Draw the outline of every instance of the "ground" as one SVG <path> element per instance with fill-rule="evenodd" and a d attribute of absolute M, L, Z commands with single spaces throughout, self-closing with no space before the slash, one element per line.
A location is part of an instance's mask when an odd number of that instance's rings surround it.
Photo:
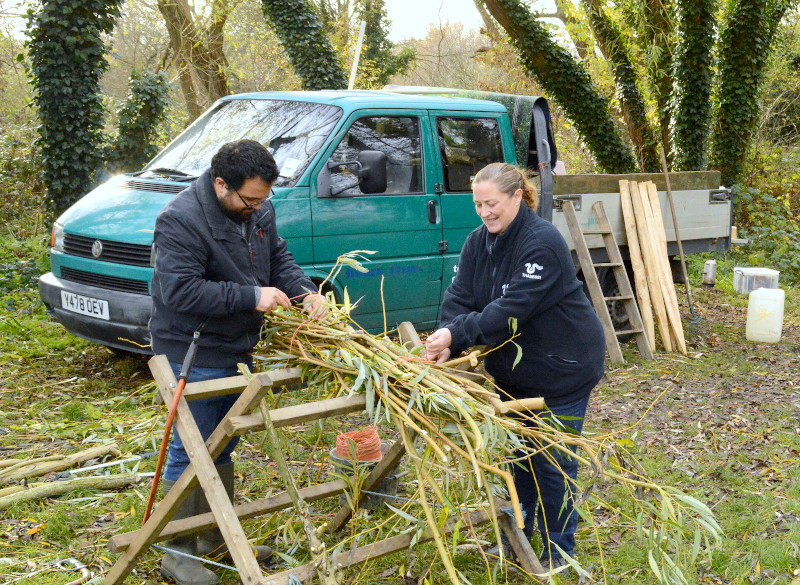
<path fill-rule="evenodd" d="M 726 535 L 711 559 L 701 558 L 687 582 L 719 584 L 797 584 L 792 573 L 800 567 L 800 418 L 800 374 L 797 367 L 800 344 L 800 293 L 789 289 L 783 337 L 776 345 L 745 340 L 746 296 L 737 295 L 724 285 L 717 289 L 694 289 L 694 322 L 682 298 L 689 355 L 659 353 L 654 361 L 642 361 L 632 344 L 625 346 L 626 364 L 610 368 L 593 396 L 585 431 L 597 437 L 607 436 L 634 454 L 648 474 L 660 483 L 677 487 L 710 505 Z M 80 451 L 99 442 L 116 441 L 124 456 L 151 453 L 157 447 L 165 408 L 151 399 L 155 392 L 143 357 L 123 357 L 68 335 L 45 315 L 31 286 L 20 290 L 6 292 L 2 298 L 0 393 L 0 460 L 23 459 Z M 109 536 L 139 526 L 149 486 L 149 478 L 134 487 L 109 491 L 81 490 L 56 498 L 12 506 L 0 511 L 0 579 L 3 583 L 61 585 L 78 578 L 76 573 L 57 570 L 52 562 L 73 556 L 100 576 L 116 559 L 105 548 Z M 579 560 L 596 581 L 614 584 L 655 583 L 632 520 L 597 509 L 593 523 L 581 523 Z M 392 556 L 347 575 L 347 582 L 379 584 L 445 583 L 431 547 L 421 546 L 408 554 Z M 327 429 L 313 423 L 288 430 L 285 448 L 306 482 L 315 483 L 328 472 L 324 462 L 305 466 L 310 454 L 328 451 L 331 434 L 354 421 L 347 418 Z M 278 489 L 272 464 L 265 459 L 261 435 L 250 436 L 239 451 L 240 500 Z M 289 514 L 246 523 L 247 534 L 275 546 L 289 560 L 306 555 L 300 528 Z M 455 565 L 475 583 L 489 582 L 473 545 L 459 544 Z M 147 554 L 128 583 L 159 583 L 156 551 Z M 594 487 L 596 496 L 625 510 L 625 494 L 605 481 Z M 533 582 L 515 571 L 495 575 L 498 582 L 519 583 Z M 315 521 L 321 522 L 334 511 L 331 505 L 314 507 Z M 154 468 L 153 457 L 126 467 L 145 471 Z M 238 582 L 234 573 L 225 572 L 222 584 Z M 561 582 L 578 583 L 574 574 Z M 589 543 L 599 543 L 602 556 Z"/>

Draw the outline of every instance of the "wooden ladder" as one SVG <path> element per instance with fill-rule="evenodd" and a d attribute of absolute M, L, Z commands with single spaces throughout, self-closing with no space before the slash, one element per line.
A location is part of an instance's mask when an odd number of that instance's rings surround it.
<path fill-rule="evenodd" d="M 602 324 L 605 333 L 607 350 L 612 363 L 624 363 L 618 339 L 622 335 L 632 335 L 635 339 L 641 355 L 646 359 L 653 359 L 653 355 L 620 251 L 601 201 L 594 203 L 592 210 L 598 225 L 598 229 L 590 230 L 582 230 L 572 202 L 564 200 L 562 207 L 582 270 L 583 276 L 596 312 Z M 605 297 L 598 279 L 595 268 L 608 267 L 612 269 L 618 288 L 619 294 L 611 297 Z M 601 235 L 610 262 L 594 263 L 585 240 L 585 235 Z M 615 331 L 610 315 L 607 302 L 622 301 L 631 329 Z"/>

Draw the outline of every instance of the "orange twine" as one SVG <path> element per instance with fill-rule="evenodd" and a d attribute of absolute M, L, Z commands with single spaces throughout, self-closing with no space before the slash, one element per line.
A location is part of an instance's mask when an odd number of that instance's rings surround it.
<path fill-rule="evenodd" d="M 339 458 L 351 460 L 354 449 L 357 461 L 378 461 L 382 459 L 381 442 L 376 425 L 371 425 L 361 430 L 353 431 L 338 435 L 336 441 L 336 454 Z"/>

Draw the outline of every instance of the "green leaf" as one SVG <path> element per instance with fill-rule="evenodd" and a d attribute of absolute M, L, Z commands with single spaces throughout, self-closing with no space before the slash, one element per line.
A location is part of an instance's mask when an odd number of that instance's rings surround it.
<path fill-rule="evenodd" d="M 401 509 L 394 506 L 386 502 L 386 507 L 390 509 L 392 512 L 408 521 L 409 522 L 415 525 L 419 523 L 419 519 L 409 514 Z"/>
<path fill-rule="evenodd" d="M 523 356 L 523 352 L 521 346 L 514 342 L 511 343 L 517 348 L 517 351 L 515 359 L 512 365 L 512 370 L 514 370 L 518 363 L 519 363 Z"/>
<path fill-rule="evenodd" d="M 658 580 L 663 582 L 662 574 L 658 564 L 654 558 L 652 550 L 648 550 L 648 561 L 651 569 L 654 574 Z"/>

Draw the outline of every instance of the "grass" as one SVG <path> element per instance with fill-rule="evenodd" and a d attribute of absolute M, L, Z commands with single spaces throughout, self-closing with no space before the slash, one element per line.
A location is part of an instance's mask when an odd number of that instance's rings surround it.
<path fill-rule="evenodd" d="M 618 443 L 632 451 L 655 480 L 678 487 L 712 506 L 727 536 L 711 558 L 700 561 L 689 582 L 740 585 L 797 584 L 792 573 L 800 567 L 800 357 L 800 292 L 788 287 L 783 340 L 777 344 L 754 344 L 744 338 L 747 298 L 732 292 L 732 258 L 718 254 L 718 288 L 694 290 L 695 311 L 703 320 L 686 326 L 690 355 L 661 354 L 651 362 L 642 361 L 631 345 L 625 347 L 626 365 L 611 368 L 593 396 L 585 431 L 599 435 L 613 432 Z M 0 459 L 27 458 L 78 451 L 100 442 L 116 442 L 125 456 L 150 454 L 156 449 L 163 423 L 164 407 L 153 402 L 154 388 L 143 357 L 123 357 L 70 335 L 48 317 L 38 300 L 33 276 L 47 266 L 42 253 L 46 239 L 39 219 L 0 229 Z M 59 498 L 11 507 L 0 512 L 0 583 L 62 585 L 77 576 L 54 568 L 53 561 L 74 556 L 100 575 L 116 560 L 105 548 L 109 536 L 134 529 L 140 524 L 149 482 L 118 492 L 73 492 Z M 598 582 L 653 584 L 645 550 L 635 536 L 635 523 L 622 515 L 630 509 L 628 494 L 606 483 L 596 487 L 597 497 L 611 503 L 618 513 L 595 508 L 594 521 L 584 520 L 579 527 L 579 560 Z M 301 425 L 285 430 L 285 449 L 302 485 L 323 481 L 329 472 L 323 458 L 337 433 L 365 423 L 364 417 L 351 416 L 327 422 Z M 390 556 L 347 572 L 348 581 L 372 585 L 446 582 L 434 548 L 423 544 L 406 553 Z M 274 466 L 266 455 L 261 434 L 246 436 L 238 450 L 239 499 L 254 498 L 281 491 Z M 246 522 L 246 533 L 299 560 L 308 558 L 301 529 L 290 511 Z M 481 558 L 469 541 L 461 541 L 454 559 L 457 568 L 476 584 L 488 582 Z M 344 534 L 355 542 L 369 542 L 363 531 L 379 520 L 385 534 L 397 529 L 388 511 L 362 512 Z M 126 583 L 158 584 L 158 552 L 148 552 Z M 336 501 L 314 504 L 315 521 L 319 524 L 336 512 Z M 496 573 L 495 582 L 516 584 L 532 582 L 518 572 Z M 284 393 L 281 404 L 310 400 L 314 389 Z M 693 260 L 692 281 L 698 282 L 703 256 Z M 235 573 L 223 572 L 222 585 L 237 583 Z M 153 457 L 142 460 L 139 471 L 153 470 Z M 592 541 L 601 544 L 602 557 L 589 546 Z M 485 530 L 477 536 L 492 541 Z"/>

